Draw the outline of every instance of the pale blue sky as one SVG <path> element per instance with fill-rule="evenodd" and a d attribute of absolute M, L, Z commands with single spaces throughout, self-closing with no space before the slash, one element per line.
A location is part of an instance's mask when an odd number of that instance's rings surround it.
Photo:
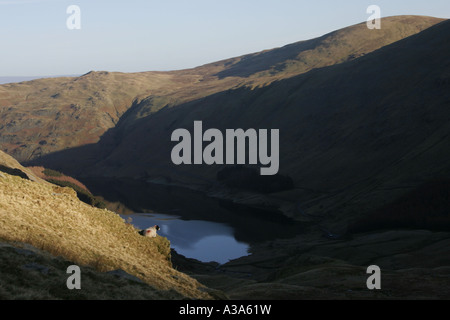
<path fill-rule="evenodd" d="M 132 72 L 158 70 L 173 70 L 193 67 L 223 59 L 281 46 L 294 42 L 313 38 L 343 27 L 366 21 L 369 15 L 365 11 L 371 3 L 380 6 L 383 17 L 395 15 L 411 14 L 450 18 L 450 0 L 411 1 L 401 0 L 345 0 L 341 1 L 321 0 L 310 1 L 294 0 L 230 0 L 226 1 L 208 0 L 8 0 L 0 0 L 0 76 L 21 76 L 82 74 L 92 70 Z M 69 30 L 66 26 L 66 21 L 69 16 L 66 12 L 67 7 L 73 4 L 81 8 L 81 30 Z"/>

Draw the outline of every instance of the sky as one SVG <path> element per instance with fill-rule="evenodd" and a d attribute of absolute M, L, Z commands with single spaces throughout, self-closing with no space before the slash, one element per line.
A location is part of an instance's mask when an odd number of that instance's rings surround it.
<path fill-rule="evenodd" d="M 176 70 L 189 68 L 224 59 L 278 47 L 298 41 L 311 39 L 341 28 L 366 21 L 370 15 L 366 11 L 370 5 L 379 5 L 382 17 L 411 14 L 450 18 L 450 0 L 419 1 L 415 0 L 341 0 L 317 0 L 313 1 L 287 0 L 125 0 L 0 0 L 0 76 L 35 76 L 78 75 L 94 70 L 129 72 Z M 68 29 L 67 20 L 71 21 L 72 12 L 66 13 L 69 5 L 77 5 L 80 10 L 79 29 Z"/>

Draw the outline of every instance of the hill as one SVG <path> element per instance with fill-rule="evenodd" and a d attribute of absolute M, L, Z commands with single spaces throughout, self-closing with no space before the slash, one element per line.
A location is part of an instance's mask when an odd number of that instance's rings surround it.
<path fill-rule="evenodd" d="M 450 177 L 450 168 L 448 164 L 449 137 L 448 114 L 450 65 L 445 53 L 449 50 L 450 22 L 444 21 L 419 33 L 384 47 L 353 60 L 314 70 L 260 87 L 243 86 L 158 111 L 146 117 L 135 117 L 147 102 L 140 103 L 96 144 L 53 154 L 38 161 L 77 175 L 121 177 L 150 180 L 165 180 L 210 190 L 223 166 L 174 166 L 170 154 L 174 144 L 170 140 L 172 131 L 179 128 L 193 129 L 194 120 L 203 120 L 204 129 L 217 128 L 223 131 L 228 128 L 280 129 L 280 173 L 293 179 L 296 189 L 273 195 L 271 202 L 283 209 L 285 213 L 298 219 L 304 219 L 302 212 L 325 219 L 332 226 L 338 228 L 389 202 L 429 180 Z"/>
<path fill-rule="evenodd" d="M 148 292 L 143 294 L 158 299 L 158 291 L 163 299 L 197 298 L 209 299 L 209 295 L 201 290 L 202 286 L 195 280 L 173 269 L 170 260 L 170 244 L 166 238 L 158 237 L 152 240 L 140 236 L 135 228 L 127 223 L 118 215 L 110 211 L 98 209 L 79 201 L 72 189 L 64 188 L 40 181 L 31 181 L 2 168 L 0 175 L 0 241 L 19 248 L 26 244 L 45 251 L 44 255 L 49 253 L 55 257 L 59 256 L 65 259 L 65 263 L 60 262 L 58 266 L 76 264 L 95 272 L 95 270 L 103 272 L 122 270 L 149 285 Z M 0 151 L 0 164 L 5 168 L 13 168 L 24 172 L 28 171 L 8 156 Z M 5 245 L 2 244 L 2 261 L 9 261 L 13 264 L 18 258 L 13 258 L 18 250 L 4 250 Z M 12 276 L 10 272 L 12 265 L 5 264 L 6 268 L 2 268 L 2 280 L 6 287 L 7 275 Z M 68 276 L 59 270 L 65 277 L 57 280 L 61 287 L 54 289 L 62 293 Z M 88 298 L 91 294 L 96 297 L 101 296 L 92 286 L 95 294 L 86 290 L 82 293 Z M 17 282 L 14 287 L 19 291 L 24 289 Z M 29 273 L 26 278 L 32 282 L 32 277 Z M 13 289 L 8 299 L 16 293 Z M 53 258 L 46 258 L 48 264 Z M 30 287 L 34 287 L 34 283 L 30 283 Z M 2 290 L 0 294 L 6 294 Z M 65 296 L 71 296 L 66 292 Z"/>
<path fill-rule="evenodd" d="M 71 77 L 40 79 L 24 82 L 0 85 L 0 146 L 2 150 L 12 155 L 21 162 L 30 160 L 62 150 L 99 142 L 100 138 L 110 129 L 118 127 L 120 121 L 120 133 L 134 127 L 137 120 L 148 116 L 165 107 L 176 106 L 234 88 L 245 86 L 255 87 L 268 84 L 274 81 L 291 77 L 311 70 L 351 60 L 421 31 L 443 20 L 438 18 L 410 16 L 389 17 L 383 20 L 383 29 L 376 32 L 370 32 L 364 23 L 353 26 L 328 34 L 316 39 L 305 41 L 266 51 L 209 64 L 192 69 L 169 72 L 143 72 L 139 73 L 91 72 L 79 77 Z M 89 161 L 96 161 L 107 155 L 102 147 L 99 154 Z"/>
<path fill-rule="evenodd" d="M 450 21 L 435 18 L 407 16 L 384 18 L 382 30 L 369 30 L 362 23 L 314 39 L 263 52 L 230 59 L 188 70 L 131 74 L 92 72 L 78 78 L 50 79 L 0 86 L 1 121 L 0 136 L 2 148 L 33 165 L 43 165 L 78 177 L 93 180 L 99 177 L 124 178 L 197 188 L 210 194 L 250 205 L 276 207 L 285 214 L 305 223 L 305 232 L 292 239 L 281 239 L 253 245 L 250 256 L 233 261 L 217 269 L 188 261 L 174 254 L 176 270 L 184 270 L 205 285 L 225 292 L 232 298 L 298 299 L 305 298 L 445 298 L 449 296 L 448 216 L 449 146 L 450 63 L 446 54 L 450 51 Z M 171 288 L 188 297 L 203 297 L 197 282 L 174 271 L 168 262 L 166 241 L 144 244 L 131 228 L 108 211 L 91 208 L 79 203 L 71 192 L 23 179 L 22 168 L 17 167 L 0 178 L 2 225 L 0 237 L 14 236 L 15 241 L 32 240 L 34 245 L 52 252 L 54 243 L 61 243 L 69 258 L 90 264 L 120 268 L 163 290 Z M 178 128 L 192 129 L 195 120 L 202 120 L 205 128 L 231 128 L 280 129 L 280 173 L 295 188 L 262 188 L 270 193 L 242 192 L 225 188 L 217 178 L 224 175 L 224 166 L 176 166 L 171 163 L 171 133 Z M 376 293 L 367 291 L 365 269 L 370 263 L 382 267 L 385 290 Z M 60 242 L 61 212 L 74 228 L 73 237 Z M 77 102 L 77 111 L 58 114 L 64 104 Z M 23 226 L 46 236 L 33 239 Z M 143 260 L 139 250 L 143 250 L 157 261 Z M 53 192 L 71 200 L 60 205 Z M 82 252 L 74 251 L 75 239 L 80 239 Z M 98 233 L 105 230 L 109 237 L 100 240 Z M 232 186 L 239 186 L 239 181 L 231 179 Z M 37 214 L 44 224 L 32 218 Z M 416 206 L 411 216 L 410 204 Z M 125 251 L 120 244 L 130 244 Z M 55 136 L 51 144 L 47 138 Z"/>

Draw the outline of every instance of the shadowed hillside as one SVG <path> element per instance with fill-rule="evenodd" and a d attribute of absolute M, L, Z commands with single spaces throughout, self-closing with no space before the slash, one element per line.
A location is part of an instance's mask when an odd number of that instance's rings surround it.
<path fill-rule="evenodd" d="M 338 224 L 375 209 L 427 180 L 450 175 L 448 160 L 450 146 L 448 118 L 450 64 L 446 54 L 449 50 L 450 23 L 445 21 L 418 34 L 351 61 L 314 70 L 292 78 L 277 81 L 268 86 L 257 88 L 242 87 L 222 92 L 171 108 L 165 108 L 148 117 L 136 120 L 133 127 L 124 130 L 119 123 L 99 144 L 52 155 L 40 161 L 76 174 L 156 179 L 162 177 L 169 181 L 189 184 L 210 185 L 215 183 L 216 175 L 224 166 L 176 166 L 171 163 L 170 151 L 174 145 L 170 140 L 172 131 L 178 128 L 192 129 L 194 120 L 202 120 L 204 128 L 217 128 L 223 130 L 227 128 L 280 128 L 280 173 L 292 178 L 297 189 L 276 195 L 276 203 L 289 202 L 292 206 L 284 208 L 286 214 L 299 218 L 297 203 L 311 215 L 325 216 Z M 104 152 L 101 160 L 93 156 Z M 78 159 L 70 163 L 63 159 Z"/>

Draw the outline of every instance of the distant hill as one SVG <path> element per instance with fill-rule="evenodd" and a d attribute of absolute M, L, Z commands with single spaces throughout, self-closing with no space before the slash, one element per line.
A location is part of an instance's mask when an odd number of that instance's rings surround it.
<path fill-rule="evenodd" d="M 68 77 L 76 77 L 79 75 L 58 75 L 56 76 L 8 76 L 0 76 L 0 84 L 16 83 L 34 80 L 39 79 L 49 78 Z"/>

